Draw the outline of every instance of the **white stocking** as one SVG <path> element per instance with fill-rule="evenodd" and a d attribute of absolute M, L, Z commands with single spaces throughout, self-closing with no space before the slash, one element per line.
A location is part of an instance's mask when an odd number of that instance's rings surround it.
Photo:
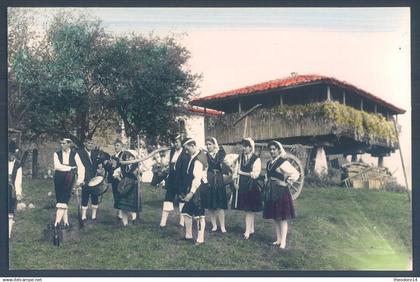
<path fill-rule="evenodd" d="M 63 217 L 64 213 L 65 210 L 62 208 L 57 208 L 56 214 L 56 218 L 55 223 L 54 225 L 57 226 L 61 221 Z"/>
<path fill-rule="evenodd" d="M 137 214 L 138 213 L 134 212 L 129 213 L 131 214 L 131 217 L 132 221 L 136 220 L 137 218 Z"/>
<path fill-rule="evenodd" d="M 9 215 L 8 222 L 9 230 L 8 235 L 9 233 L 9 238 L 8 236 L 9 240 L 11 238 L 11 234 L 14 221 L 13 216 L 14 215 Z"/>
<path fill-rule="evenodd" d="M 122 219 L 122 210 L 118 209 L 117 211 L 117 215 L 119 219 Z"/>
<path fill-rule="evenodd" d="M 166 211 L 163 210 L 162 212 L 160 224 L 161 227 L 165 227 L 167 222 L 167 220 L 169 213 L 170 212 Z"/>
<path fill-rule="evenodd" d="M 192 233 L 192 218 L 189 216 L 184 216 L 184 220 L 186 233 L 185 238 L 187 239 L 191 239 L 193 238 Z"/>
<path fill-rule="evenodd" d="M 86 206 L 87 207 L 82 206 L 82 220 L 88 219 L 87 218 L 87 214 L 86 216 L 87 212 L 88 207 Z"/>
<path fill-rule="evenodd" d="M 225 221 L 225 214 L 223 209 L 220 209 L 218 212 L 219 219 L 220 223 L 221 232 L 224 233 L 226 232 Z"/>
<path fill-rule="evenodd" d="M 127 226 L 128 222 L 128 213 L 124 211 L 122 211 L 122 221 L 124 226 Z"/>
<path fill-rule="evenodd" d="M 286 240 L 288 229 L 288 224 L 287 220 L 281 220 L 280 222 L 281 238 L 281 248 L 285 248 L 286 246 Z"/>
<path fill-rule="evenodd" d="M 253 234 L 255 230 L 254 231 L 255 223 L 255 213 L 251 212 L 250 215 L 250 234 Z"/>
<path fill-rule="evenodd" d="M 206 225 L 205 220 L 205 216 L 201 217 L 197 220 L 198 226 L 198 230 L 197 243 L 204 243 L 205 225 Z"/>
<path fill-rule="evenodd" d="M 245 215 L 245 231 L 244 235 L 245 239 L 248 239 L 250 234 L 251 222 L 251 217 L 249 212 L 246 212 Z"/>
<path fill-rule="evenodd" d="M 95 220 L 96 218 L 97 211 L 98 207 L 98 205 L 94 205 L 90 206 L 92 207 L 92 220 Z"/>
<path fill-rule="evenodd" d="M 214 210 L 209 210 L 210 218 L 212 226 L 212 231 L 216 231 L 217 229 L 216 213 L 216 211 Z"/>
<path fill-rule="evenodd" d="M 279 245 L 281 242 L 281 232 L 280 221 L 274 219 L 273 222 L 275 230 L 276 236 L 276 241 L 272 243 L 274 244 L 272 245 Z"/>
<path fill-rule="evenodd" d="M 69 224 L 68 217 L 68 209 L 66 209 L 68 208 L 64 209 L 63 218 L 64 224 L 67 225 Z"/>
<path fill-rule="evenodd" d="M 184 226 L 184 216 L 182 214 L 182 210 L 184 206 L 185 203 L 179 203 L 180 219 L 179 225 L 180 224 L 182 226 Z"/>

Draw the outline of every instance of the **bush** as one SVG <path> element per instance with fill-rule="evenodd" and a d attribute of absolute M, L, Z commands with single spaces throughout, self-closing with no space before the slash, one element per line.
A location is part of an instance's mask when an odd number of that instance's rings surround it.
<path fill-rule="evenodd" d="M 384 187 L 380 190 L 383 190 L 391 192 L 407 192 L 407 188 L 404 186 L 398 183 L 394 180 L 395 181 L 391 181 L 384 185 Z"/>
<path fill-rule="evenodd" d="M 335 187 L 340 186 L 341 182 L 341 170 L 337 169 L 331 169 L 330 167 L 327 174 L 320 176 L 311 172 L 307 175 L 305 177 L 305 186 L 312 187 Z"/>

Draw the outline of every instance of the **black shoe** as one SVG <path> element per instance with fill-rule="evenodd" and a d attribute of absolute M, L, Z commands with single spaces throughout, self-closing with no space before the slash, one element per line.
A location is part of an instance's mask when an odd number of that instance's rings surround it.
<path fill-rule="evenodd" d="M 92 223 L 94 226 L 97 222 L 97 219 L 95 218 L 96 219 L 92 219 Z"/>
<path fill-rule="evenodd" d="M 189 238 L 183 237 L 181 239 L 182 241 L 193 242 L 194 241 L 193 238 Z"/>

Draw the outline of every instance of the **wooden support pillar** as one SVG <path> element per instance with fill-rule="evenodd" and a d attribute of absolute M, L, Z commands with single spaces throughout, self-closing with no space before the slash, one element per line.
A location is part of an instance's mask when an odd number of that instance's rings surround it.
<path fill-rule="evenodd" d="M 383 156 L 379 156 L 378 159 L 378 167 L 382 167 L 380 168 L 384 167 L 384 157 Z"/>
<path fill-rule="evenodd" d="M 316 152 L 315 160 L 314 173 L 319 176 L 327 175 L 328 173 L 328 165 L 325 151 L 324 147 L 320 146 L 321 147 L 317 147 Z"/>
<path fill-rule="evenodd" d="M 38 177 L 38 151 L 37 149 L 33 149 L 32 156 L 32 178 L 34 179 Z"/>
<path fill-rule="evenodd" d="M 343 105 L 346 105 L 346 93 L 344 90 L 342 94 L 343 101 Z"/>
<path fill-rule="evenodd" d="M 327 86 L 327 101 L 331 101 L 331 91 L 330 86 Z"/>
<path fill-rule="evenodd" d="M 364 106 L 363 99 L 360 100 L 360 105 L 361 111 L 364 111 Z"/>
<path fill-rule="evenodd" d="M 280 95 L 280 106 L 283 106 L 283 95 Z"/>
<path fill-rule="evenodd" d="M 351 162 L 357 162 L 357 154 L 352 154 L 351 157 Z"/>
<path fill-rule="evenodd" d="M 374 108 L 374 113 L 377 114 L 377 105 L 375 103 Z"/>
<path fill-rule="evenodd" d="M 238 112 L 241 113 L 242 113 L 242 107 L 241 102 L 238 102 Z"/>

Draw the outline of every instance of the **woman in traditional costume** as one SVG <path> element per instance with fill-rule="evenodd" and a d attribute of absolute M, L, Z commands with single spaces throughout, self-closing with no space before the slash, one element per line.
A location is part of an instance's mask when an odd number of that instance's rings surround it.
<path fill-rule="evenodd" d="M 233 195 L 232 204 L 232 209 L 235 209 L 245 211 L 245 226 L 244 239 L 249 239 L 250 235 L 254 233 L 255 229 L 255 213 L 262 211 L 262 198 L 261 187 L 257 181 L 261 172 L 261 160 L 255 153 L 255 142 L 250 138 L 244 138 L 242 141 L 242 152 L 237 161 L 233 174 L 234 186 L 236 190 Z"/>
<path fill-rule="evenodd" d="M 211 232 L 216 232 L 218 228 L 217 223 L 217 215 L 220 223 L 220 229 L 222 233 L 226 233 L 225 220 L 225 214 L 224 210 L 226 210 L 228 201 L 226 192 L 226 188 L 224 184 L 222 169 L 223 161 L 226 155 L 226 154 L 223 148 L 218 146 L 217 138 L 211 137 L 206 139 L 206 144 L 207 150 L 206 154 L 208 163 L 207 178 L 209 184 L 203 192 L 203 204 L 206 210 L 208 209 L 212 226 Z"/>
<path fill-rule="evenodd" d="M 286 160 L 286 153 L 280 142 L 276 141 L 271 141 L 269 144 L 269 148 L 271 156 L 271 160 L 267 162 L 266 176 L 264 194 L 264 199 L 263 219 L 272 219 L 276 232 L 277 240 L 272 244 L 284 249 L 286 246 L 286 240 L 288 229 L 288 224 L 287 220 L 295 217 L 295 212 L 292 197 L 288 186 L 299 179 L 299 172 Z"/>

